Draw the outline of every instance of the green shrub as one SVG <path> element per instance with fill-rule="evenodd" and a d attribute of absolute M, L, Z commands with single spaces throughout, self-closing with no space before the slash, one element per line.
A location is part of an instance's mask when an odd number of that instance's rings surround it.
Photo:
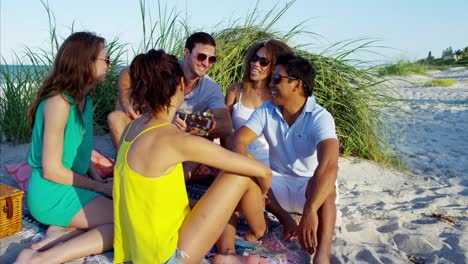
<path fill-rule="evenodd" d="M 429 81 L 428 81 L 424 83 L 424 86 L 433 87 L 449 87 L 453 85 L 458 81 L 454 79 L 434 79 Z"/>
<path fill-rule="evenodd" d="M 422 63 L 416 62 L 412 63 L 407 61 L 401 60 L 394 64 L 392 64 L 386 65 L 377 69 L 379 70 L 377 70 L 379 76 L 386 76 L 393 75 L 404 76 L 408 76 L 414 74 L 416 74 L 425 75 L 427 70 L 427 65 Z"/>

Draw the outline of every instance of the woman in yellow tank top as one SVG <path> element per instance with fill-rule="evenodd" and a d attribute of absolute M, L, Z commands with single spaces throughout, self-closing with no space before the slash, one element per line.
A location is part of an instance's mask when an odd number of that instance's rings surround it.
<path fill-rule="evenodd" d="M 140 54 L 131 62 L 130 73 L 132 86 L 131 101 L 145 108 L 144 114 L 129 125 L 123 135 L 117 158 L 114 183 L 115 237 L 114 243 L 115 253 L 114 263 L 199 263 L 221 235 L 236 207 L 245 217 L 253 234 L 259 237 L 263 236 L 267 229 L 263 216 L 264 198 L 271 184 L 271 171 L 267 166 L 260 162 L 229 151 L 201 137 L 193 136 L 171 125 L 177 110 L 184 100 L 184 80 L 183 73 L 175 56 L 169 55 L 160 50 L 151 50 L 146 54 Z M 186 191 L 182 166 L 183 161 L 192 161 L 205 164 L 230 172 L 219 175 L 206 193 L 194 207 L 190 209 Z M 247 261 L 246 257 L 239 256 L 239 261 Z M 198 62 L 197 66 L 202 67 L 204 62 Z M 190 54 L 195 59 L 198 54 Z"/>

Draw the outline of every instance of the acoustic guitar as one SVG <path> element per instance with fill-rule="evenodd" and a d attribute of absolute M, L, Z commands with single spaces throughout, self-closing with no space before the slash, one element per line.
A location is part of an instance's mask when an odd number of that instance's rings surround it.
<path fill-rule="evenodd" d="M 178 111 L 177 113 L 180 119 L 184 120 L 186 122 L 187 126 L 187 132 L 194 134 L 207 136 L 208 135 L 210 131 L 214 129 L 215 123 L 214 116 L 211 114 L 207 112 L 199 113 L 188 113 L 180 112 Z"/>

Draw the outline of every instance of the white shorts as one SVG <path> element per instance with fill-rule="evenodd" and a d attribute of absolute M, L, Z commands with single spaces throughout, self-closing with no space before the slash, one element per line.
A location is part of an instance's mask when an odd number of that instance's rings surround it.
<path fill-rule="evenodd" d="M 282 208 L 291 213 L 297 213 L 302 214 L 303 210 L 306 200 L 305 195 L 308 182 L 310 178 L 308 177 L 277 176 L 273 176 L 272 181 L 271 189 L 273 192 L 275 197 Z M 335 181 L 336 191 L 336 198 L 335 202 L 338 203 L 338 187 Z"/>

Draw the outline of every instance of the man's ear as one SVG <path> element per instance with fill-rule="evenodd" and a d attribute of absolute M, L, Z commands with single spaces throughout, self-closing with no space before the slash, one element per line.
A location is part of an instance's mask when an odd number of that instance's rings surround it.
<path fill-rule="evenodd" d="M 293 89 L 295 91 L 293 92 L 300 91 L 302 90 L 302 86 L 303 84 L 302 80 L 299 79 L 294 81 L 296 81 L 296 84 Z"/>
<path fill-rule="evenodd" d="M 184 48 L 183 54 L 184 52 L 184 58 L 187 58 L 189 56 L 190 52 L 188 49 L 189 48 Z"/>

